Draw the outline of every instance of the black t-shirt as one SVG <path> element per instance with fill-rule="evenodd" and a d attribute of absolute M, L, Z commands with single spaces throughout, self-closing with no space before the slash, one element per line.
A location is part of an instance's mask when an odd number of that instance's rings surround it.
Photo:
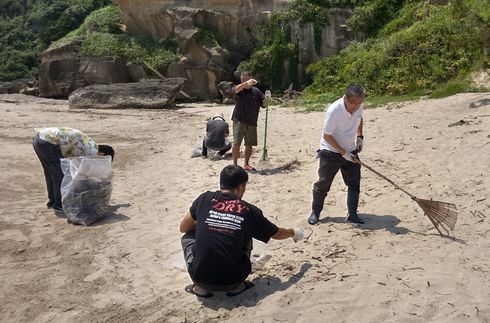
<path fill-rule="evenodd" d="M 195 257 L 189 269 L 189 273 L 194 281 L 203 284 L 235 284 L 245 280 L 251 271 L 251 266 L 249 256 L 246 251 L 250 249 L 252 237 L 266 243 L 278 231 L 278 227 L 265 218 L 259 208 L 243 200 L 237 198 L 233 194 L 219 191 L 213 192 L 209 191 L 200 195 L 193 203 L 190 209 L 191 216 L 197 221 L 196 232 Z"/>
<path fill-rule="evenodd" d="M 259 110 L 263 103 L 264 95 L 259 89 L 255 87 L 251 87 L 250 89 L 244 89 L 238 93 L 237 93 L 235 98 L 236 104 L 232 115 L 232 119 L 256 127 L 258 118 Z"/>
<path fill-rule="evenodd" d="M 229 133 L 229 128 L 228 123 L 220 119 L 214 119 L 216 120 L 211 120 L 207 122 L 206 131 L 206 136 L 205 143 L 206 147 L 211 148 L 215 148 L 222 149 L 225 145 L 225 138 L 227 133 Z"/>

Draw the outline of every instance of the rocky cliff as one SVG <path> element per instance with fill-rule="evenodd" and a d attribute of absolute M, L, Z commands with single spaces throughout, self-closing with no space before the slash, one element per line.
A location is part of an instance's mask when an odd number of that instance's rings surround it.
<path fill-rule="evenodd" d="M 165 74 L 170 77 L 184 77 L 190 79 L 183 91 L 194 99 L 209 99 L 218 95 L 216 84 L 222 81 L 234 81 L 233 73 L 240 62 L 248 57 L 253 48 L 252 33 L 258 24 L 266 23 L 271 11 L 281 10 L 291 0 L 127 0 L 112 0 L 121 8 L 126 29 L 130 34 L 151 36 L 155 40 L 163 42 L 170 37 L 175 38 L 183 57 L 180 62 L 172 63 Z M 292 21 L 293 40 L 297 42 L 299 49 L 298 73 L 300 81 L 306 82 L 305 67 L 320 57 L 337 53 L 354 35 L 350 34 L 345 27 L 345 23 L 350 14 L 349 10 L 332 10 L 331 24 L 322 28 L 322 44 L 315 47 L 315 39 L 312 24 L 300 24 Z M 203 45 L 198 41 L 199 31 L 203 28 L 223 37 L 222 47 L 214 48 Z M 286 87 L 290 83 L 285 75 L 283 82 Z"/>
<path fill-rule="evenodd" d="M 170 64 L 164 73 L 165 77 L 182 77 L 188 80 L 185 84 L 178 99 L 205 100 L 220 97 L 220 92 L 216 85 L 223 81 L 236 81 L 234 73 L 238 65 L 244 60 L 248 59 L 253 49 L 253 34 L 258 25 L 265 24 L 270 17 L 271 12 L 283 9 L 290 0 L 112 0 L 121 8 L 123 22 L 128 34 L 140 36 L 148 36 L 159 42 L 169 41 L 176 42 L 181 59 Z M 80 42 L 76 40 L 60 48 L 49 50 L 42 54 L 39 78 L 40 95 L 46 97 L 65 98 L 76 89 L 92 84 L 103 84 L 133 82 L 148 76 L 141 67 L 116 57 L 103 57 L 99 58 L 83 57 L 79 54 Z M 348 41 L 356 37 L 347 30 L 345 23 L 350 14 L 350 10 L 338 9 L 331 9 L 330 23 L 321 30 L 321 44 L 315 44 L 315 31 L 312 23 L 302 24 L 291 20 L 291 40 L 298 45 L 298 65 L 289 67 L 297 70 L 299 83 L 307 83 L 306 66 L 324 56 L 335 54 L 346 45 Z M 291 82 L 285 74 L 281 81 L 283 89 L 287 87 Z M 286 60 L 284 64 L 292 64 Z"/>
<path fill-rule="evenodd" d="M 39 95 L 43 97 L 56 98 L 67 98 L 73 91 L 91 84 L 105 84 L 135 82 L 146 77 L 146 73 L 141 66 L 129 63 L 117 57 L 83 57 L 79 53 L 81 44 L 79 40 L 75 40 L 65 45 L 57 48 L 49 49 L 41 54 L 41 63 L 38 77 L 39 83 Z"/>

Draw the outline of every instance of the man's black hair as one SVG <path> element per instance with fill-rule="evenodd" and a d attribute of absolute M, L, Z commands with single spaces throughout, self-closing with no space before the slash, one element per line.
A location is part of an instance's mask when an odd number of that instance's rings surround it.
<path fill-rule="evenodd" d="M 248 174 L 242 167 L 234 165 L 228 165 L 221 170 L 220 177 L 220 189 L 232 190 L 240 186 L 240 185 L 248 182 Z"/>
<path fill-rule="evenodd" d="M 105 156 L 111 156 L 112 161 L 114 161 L 114 158 L 115 152 L 112 146 L 106 145 L 98 145 L 98 151 L 99 153 L 104 155 Z"/>

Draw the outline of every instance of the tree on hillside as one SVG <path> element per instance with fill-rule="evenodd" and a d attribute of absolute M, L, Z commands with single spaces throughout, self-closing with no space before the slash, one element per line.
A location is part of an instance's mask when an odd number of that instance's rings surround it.
<path fill-rule="evenodd" d="M 39 64 L 39 54 L 47 48 L 51 42 L 62 37 L 74 29 L 78 28 L 88 14 L 96 9 L 111 4 L 111 0 L 0 0 L 0 81 L 6 81 L 21 78 L 36 76 Z"/>

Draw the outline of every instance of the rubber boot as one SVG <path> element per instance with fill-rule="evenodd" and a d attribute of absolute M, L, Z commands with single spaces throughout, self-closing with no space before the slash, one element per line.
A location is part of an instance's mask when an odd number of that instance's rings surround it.
<path fill-rule="evenodd" d="M 308 224 L 312 225 L 316 224 L 319 220 L 321 211 L 322 211 L 325 198 L 314 192 L 313 194 L 312 211 L 308 219 Z"/>
<path fill-rule="evenodd" d="M 347 200 L 348 216 L 346 220 L 348 222 L 361 224 L 365 222 L 358 216 L 357 211 L 358 204 L 359 200 L 359 192 L 355 191 L 348 191 L 347 196 Z"/>

